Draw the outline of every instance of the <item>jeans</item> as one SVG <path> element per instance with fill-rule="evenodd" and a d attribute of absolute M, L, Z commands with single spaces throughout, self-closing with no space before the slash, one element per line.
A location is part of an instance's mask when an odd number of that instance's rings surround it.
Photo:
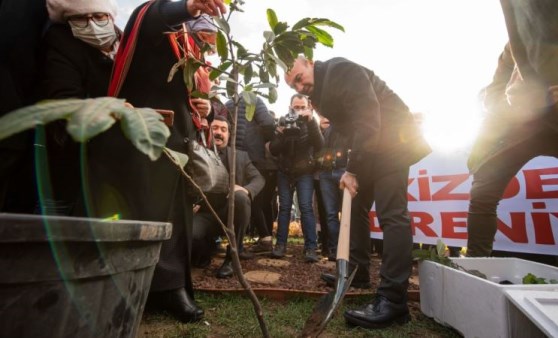
<path fill-rule="evenodd" d="M 333 170 L 325 171 L 320 172 L 319 181 L 322 201 L 325 211 L 326 219 L 321 221 L 327 223 L 321 226 L 327 226 L 328 239 L 327 244 L 330 254 L 336 255 L 336 253 L 340 224 L 339 217 L 339 213 L 342 201 L 342 192 L 339 188 L 339 181 L 344 172 L 344 169 L 337 169 Z"/>
<path fill-rule="evenodd" d="M 295 188 L 297 193 L 299 207 L 301 212 L 302 229 L 304 237 L 304 249 L 317 249 L 317 245 L 316 222 L 312 206 L 312 200 L 314 188 L 313 185 L 313 175 L 309 174 L 303 175 L 293 178 L 279 171 L 278 176 L 279 213 L 278 217 L 277 244 L 286 244 L 287 240 L 291 213 L 291 208 L 293 201 L 293 195 Z"/>

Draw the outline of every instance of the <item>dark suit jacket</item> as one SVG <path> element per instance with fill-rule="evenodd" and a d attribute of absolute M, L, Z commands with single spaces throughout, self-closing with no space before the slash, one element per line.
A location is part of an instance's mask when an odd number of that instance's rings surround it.
<path fill-rule="evenodd" d="M 251 200 L 262 190 L 265 184 L 265 180 L 258 170 L 251 161 L 247 152 L 239 150 L 236 153 L 235 180 L 236 184 L 243 187 L 249 191 Z M 232 149 L 228 147 L 226 148 L 227 154 L 228 168 L 232 168 Z"/>
<path fill-rule="evenodd" d="M 314 65 L 314 89 L 310 99 L 320 113 L 329 119 L 331 123 L 341 134 L 350 137 L 349 146 L 351 150 L 347 171 L 355 173 L 362 177 L 374 177 L 407 167 L 418 161 L 430 153 L 431 149 L 422 136 L 419 128 L 405 103 L 372 71 L 355 63 L 343 58 L 334 58 L 325 62 L 316 61 Z"/>

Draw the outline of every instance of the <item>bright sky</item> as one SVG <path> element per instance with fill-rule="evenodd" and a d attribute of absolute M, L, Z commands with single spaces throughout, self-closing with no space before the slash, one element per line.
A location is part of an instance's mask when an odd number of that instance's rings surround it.
<path fill-rule="evenodd" d="M 259 51 L 263 40 L 263 30 L 269 30 L 265 9 L 273 7 L 280 21 L 286 21 L 290 26 L 303 17 L 327 18 L 345 27 L 345 33 L 332 30 L 335 41 L 334 48 L 319 46 L 315 53 L 315 60 L 326 60 L 332 57 L 341 56 L 368 67 L 384 80 L 407 104 L 413 112 L 421 112 L 425 115 L 424 130 L 426 136 L 435 149 L 449 151 L 468 146 L 474 138 L 480 119 L 478 92 L 490 82 L 497 63 L 497 59 L 507 39 L 500 1 L 496 0 L 319 0 L 245 0 L 244 13 L 235 13 L 231 24 L 232 36 L 253 51 Z M 279 115 L 286 114 L 293 90 L 288 87 L 281 77 L 278 102 L 267 106 Z M 117 22 L 122 27 L 133 9 L 144 0 L 117 0 L 120 6 Z"/>

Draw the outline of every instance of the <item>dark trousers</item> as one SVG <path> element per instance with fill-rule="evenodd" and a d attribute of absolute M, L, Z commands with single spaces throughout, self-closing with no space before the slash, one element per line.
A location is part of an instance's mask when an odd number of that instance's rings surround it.
<path fill-rule="evenodd" d="M 350 262 L 359 265 L 355 276 L 355 280 L 369 280 L 370 225 L 369 214 L 371 208 L 374 203 L 380 226 L 383 231 L 383 246 L 382 261 L 380 271 L 381 281 L 376 293 L 396 303 L 406 302 L 407 298 L 408 279 L 411 273 L 412 263 L 412 236 L 410 219 L 407 207 L 407 189 L 409 169 L 405 169 L 387 174 L 367 182 L 366 178 L 359 180 L 359 192 L 352 201 L 351 217 L 350 250 Z"/>
<path fill-rule="evenodd" d="M 558 134 L 550 129 L 546 130 L 507 150 L 499 155 L 487 161 L 473 176 L 473 181 L 470 193 L 470 200 L 467 224 L 468 233 L 467 256 L 478 257 L 490 256 L 492 251 L 494 238 L 497 230 L 497 207 L 509 182 L 526 163 L 537 156 L 545 155 L 558 157 Z"/>
<path fill-rule="evenodd" d="M 277 185 L 277 170 L 259 170 L 263 177 L 264 175 L 265 183 L 264 187 L 253 200 L 251 214 L 251 225 L 256 228 L 259 237 L 261 238 L 271 236 L 272 232 L 274 218 L 273 211 L 273 199 Z"/>
<path fill-rule="evenodd" d="M 197 212 L 194 216 L 193 235 L 193 246 L 194 254 L 198 260 L 206 258 L 211 255 L 212 248 L 216 237 L 223 234 L 221 226 L 212 213 L 206 210 Z M 238 249 L 243 238 L 245 231 L 250 219 L 251 201 L 250 197 L 244 192 L 236 191 L 234 196 L 235 200 L 234 220 L 235 232 L 237 243 Z M 227 226 L 227 219 L 228 207 L 226 203 L 216 211 L 223 222 Z M 230 258 L 230 254 L 227 250 L 227 258 Z"/>

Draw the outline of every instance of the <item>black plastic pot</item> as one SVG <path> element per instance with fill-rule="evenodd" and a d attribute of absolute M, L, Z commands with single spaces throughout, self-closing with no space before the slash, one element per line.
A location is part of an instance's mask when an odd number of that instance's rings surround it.
<path fill-rule="evenodd" d="M 108 221 L 97 219 L 34 215 L 0 214 L 0 337 L 135 337 L 140 323 L 154 270 L 163 240 L 170 238 L 172 228 L 170 223 L 134 221 Z"/>

